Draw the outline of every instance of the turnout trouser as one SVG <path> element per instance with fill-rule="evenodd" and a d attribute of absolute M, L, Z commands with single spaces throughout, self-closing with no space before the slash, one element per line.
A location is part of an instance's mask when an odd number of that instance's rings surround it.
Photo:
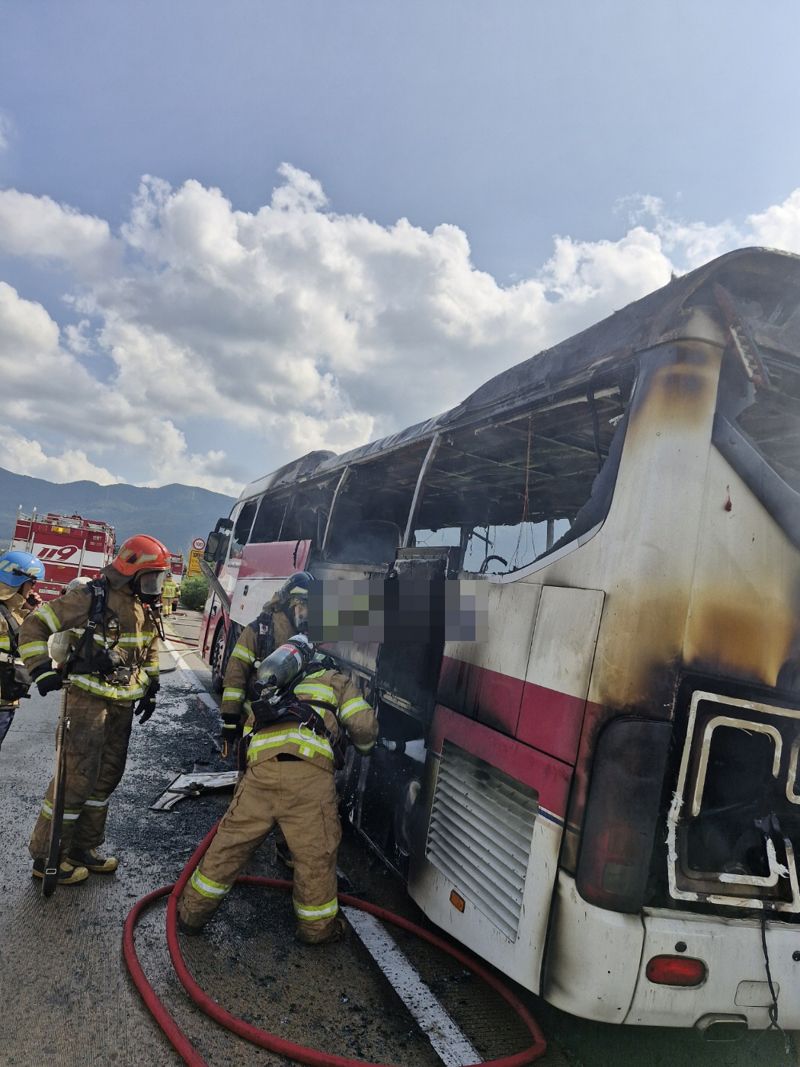
<path fill-rule="evenodd" d="M 238 784 L 231 803 L 206 854 L 184 890 L 178 905 L 181 918 L 190 925 L 199 926 L 210 918 L 229 891 L 254 852 L 277 822 L 284 834 L 294 861 L 293 903 L 299 939 L 312 943 L 325 940 L 330 934 L 338 911 L 336 868 L 336 858 L 341 835 L 333 773 L 306 760 L 289 760 L 272 757 L 251 765 Z"/>
<path fill-rule="evenodd" d="M 87 693 L 72 686 L 67 693 L 67 712 L 70 724 L 66 739 L 66 776 L 64 818 L 61 842 L 61 858 L 67 857 L 72 848 L 84 850 L 98 846 L 104 841 L 109 799 L 122 777 L 125 766 L 133 716 L 133 704 L 113 702 Z M 29 845 L 29 851 L 34 859 L 46 859 L 52 817 L 53 783 L 51 779 Z"/>

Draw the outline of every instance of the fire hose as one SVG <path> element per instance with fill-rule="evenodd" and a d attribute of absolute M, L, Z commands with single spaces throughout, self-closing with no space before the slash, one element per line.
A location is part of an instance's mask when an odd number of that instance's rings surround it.
<path fill-rule="evenodd" d="M 184 989 L 201 1011 L 232 1032 L 255 1045 L 312 1067 L 386 1067 L 381 1064 L 335 1055 L 297 1044 L 246 1022 L 228 1012 L 202 990 L 190 972 L 181 951 L 177 928 L 177 901 L 194 869 L 211 843 L 217 829 L 216 823 L 198 846 L 175 883 L 160 888 L 144 896 L 133 906 L 125 921 L 123 935 L 123 955 L 131 977 L 146 1006 L 176 1051 L 189 1067 L 208 1067 L 207 1063 L 181 1030 L 145 975 L 135 949 L 135 929 L 141 915 L 160 898 L 168 896 L 166 919 L 167 944 L 173 966 Z M 497 977 L 475 959 L 450 944 L 443 938 L 392 912 L 349 895 L 339 894 L 339 901 L 413 934 L 441 950 L 478 977 L 508 1003 L 533 1037 L 532 1044 L 520 1052 L 481 1062 L 484 1067 L 523 1067 L 539 1058 L 546 1050 L 546 1041 L 537 1023 L 516 995 Z M 264 886 L 291 893 L 293 883 L 287 880 L 243 875 L 236 880 L 239 884 Z"/>

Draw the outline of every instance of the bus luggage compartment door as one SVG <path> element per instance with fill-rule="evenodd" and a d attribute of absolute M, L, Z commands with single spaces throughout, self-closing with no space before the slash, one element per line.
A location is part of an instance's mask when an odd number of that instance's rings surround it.
<path fill-rule="evenodd" d="M 427 722 L 432 715 L 437 681 L 441 665 L 444 645 L 444 585 L 448 570 L 450 549 L 445 548 L 409 548 L 399 550 L 397 559 L 385 583 L 384 640 L 378 652 L 376 676 L 376 687 L 380 697 L 390 705 Z"/>

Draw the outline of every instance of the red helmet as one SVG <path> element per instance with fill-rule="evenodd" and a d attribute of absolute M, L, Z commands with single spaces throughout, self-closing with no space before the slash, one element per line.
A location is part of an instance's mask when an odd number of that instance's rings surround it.
<path fill-rule="evenodd" d="M 170 566 L 170 552 L 160 541 L 148 535 L 138 534 L 124 541 L 111 565 L 117 571 L 128 578 L 146 571 L 168 570 Z"/>

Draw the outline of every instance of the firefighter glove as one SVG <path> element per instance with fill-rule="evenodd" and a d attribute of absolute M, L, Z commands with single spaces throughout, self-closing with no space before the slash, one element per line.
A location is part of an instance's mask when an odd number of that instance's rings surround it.
<path fill-rule="evenodd" d="M 139 717 L 140 724 L 144 724 L 150 719 L 156 708 L 156 695 L 160 688 L 160 684 L 158 680 L 152 680 L 148 686 L 143 696 L 136 705 L 134 709 L 134 714 Z"/>
<path fill-rule="evenodd" d="M 45 664 L 31 671 L 32 677 L 41 696 L 46 696 L 48 693 L 61 690 L 63 686 L 63 676 L 49 664 Z"/>
<path fill-rule="evenodd" d="M 234 750 L 236 745 L 243 735 L 243 724 L 241 715 L 238 711 L 231 713 L 222 713 L 222 752 L 223 758 L 227 758 Z"/>

